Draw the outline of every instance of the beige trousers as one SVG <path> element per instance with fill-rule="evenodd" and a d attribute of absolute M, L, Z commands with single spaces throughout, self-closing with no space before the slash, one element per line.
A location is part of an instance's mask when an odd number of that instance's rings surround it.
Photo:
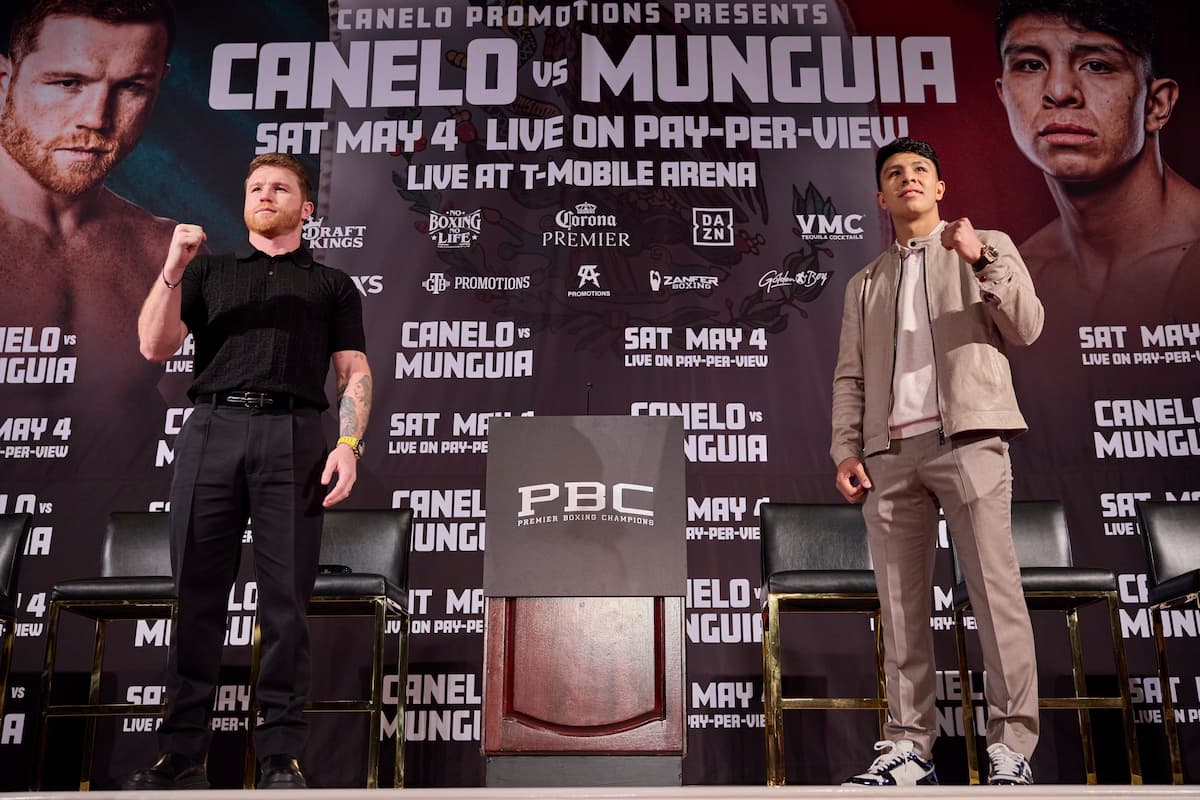
<path fill-rule="evenodd" d="M 884 732 L 889 740 L 910 739 L 921 756 L 929 759 L 937 732 L 935 701 L 935 671 L 931 625 L 932 588 L 938 525 L 937 505 L 941 503 L 970 595 L 987 676 L 986 692 L 989 714 L 986 732 L 988 744 L 1002 742 L 1028 758 L 1036 746 L 1039 730 L 1037 678 L 1033 637 L 1011 536 L 1011 470 L 1007 443 L 994 434 L 962 434 L 939 444 L 937 431 L 893 441 L 888 451 L 868 457 L 865 465 L 873 486 L 863 505 L 882 612 L 889 719 Z"/>

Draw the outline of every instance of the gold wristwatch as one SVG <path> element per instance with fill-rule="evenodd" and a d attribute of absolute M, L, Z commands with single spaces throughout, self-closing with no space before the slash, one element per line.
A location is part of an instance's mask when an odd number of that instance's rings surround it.
<path fill-rule="evenodd" d="M 362 440 L 351 436 L 342 436 L 337 441 L 338 445 L 344 444 L 350 447 L 356 458 L 356 459 L 361 458 L 364 444 Z"/>

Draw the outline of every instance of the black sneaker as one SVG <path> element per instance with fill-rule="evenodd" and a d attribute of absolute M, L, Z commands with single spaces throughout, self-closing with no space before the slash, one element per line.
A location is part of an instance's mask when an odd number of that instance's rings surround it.
<path fill-rule="evenodd" d="M 289 755 L 281 754 L 264 757 L 259 762 L 259 769 L 260 773 L 256 788 L 261 789 L 305 789 L 307 785 L 297 760 Z"/>
<path fill-rule="evenodd" d="M 990 764 L 988 783 L 992 785 L 1029 785 L 1033 784 L 1032 770 L 1025 756 L 1012 750 L 1003 743 L 994 743 L 987 748 Z"/>
<path fill-rule="evenodd" d="M 938 783 L 933 763 L 919 757 L 914 750 L 913 741 L 906 740 L 892 741 L 884 740 L 876 743 L 873 749 L 886 751 L 877 757 L 866 771 L 847 779 L 842 786 L 897 786 L 934 785 Z"/>
<path fill-rule="evenodd" d="M 165 790 L 188 789 L 209 789 L 210 785 L 207 777 L 205 762 L 174 753 L 165 753 L 151 767 L 135 771 L 122 782 L 121 788 L 125 790 Z"/>

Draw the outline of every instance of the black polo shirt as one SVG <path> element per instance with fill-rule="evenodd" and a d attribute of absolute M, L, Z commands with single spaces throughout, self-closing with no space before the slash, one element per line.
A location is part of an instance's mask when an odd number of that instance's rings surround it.
<path fill-rule="evenodd" d="M 182 283 L 181 318 L 195 338 L 194 377 L 188 396 L 194 401 L 198 396 L 240 390 L 288 393 L 321 410 L 329 407 L 324 387 L 332 353 L 344 350 L 366 351 L 360 295 L 347 274 L 314 261 L 308 248 L 302 244 L 296 251 L 274 257 L 250 247 L 235 254 L 197 255 L 185 271 Z"/>

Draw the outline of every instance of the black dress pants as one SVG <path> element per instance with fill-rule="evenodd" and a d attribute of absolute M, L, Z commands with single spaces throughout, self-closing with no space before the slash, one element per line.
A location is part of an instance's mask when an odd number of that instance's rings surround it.
<path fill-rule="evenodd" d="M 258 594 L 257 615 L 262 634 L 262 658 L 256 692 L 264 720 L 254 731 L 257 756 L 302 754 L 307 728 L 302 714 L 310 683 L 310 654 L 306 611 L 318 568 L 324 489 L 319 480 L 327 453 L 318 410 L 263 410 L 197 404 L 176 441 L 174 478 L 171 491 L 171 545 L 174 574 L 179 596 L 179 613 L 168 663 L 167 686 L 168 710 L 159 731 L 160 750 L 204 759 L 211 739 L 209 724 L 224 642 L 229 592 L 237 576 L 246 520 L 251 519 Z"/>

